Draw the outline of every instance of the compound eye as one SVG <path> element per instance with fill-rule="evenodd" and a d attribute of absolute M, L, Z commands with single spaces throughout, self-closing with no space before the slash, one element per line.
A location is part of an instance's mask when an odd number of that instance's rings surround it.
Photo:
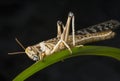
<path fill-rule="evenodd" d="M 27 49 L 31 51 L 33 49 L 31 47 L 27 47 L 29 48 Z"/>
<path fill-rule="evenodd" d="M 36 54 L 34 57 L 33 55 L 33 60 L 36 61 L 40 60 L 39 59 L 39 58 Z"/>

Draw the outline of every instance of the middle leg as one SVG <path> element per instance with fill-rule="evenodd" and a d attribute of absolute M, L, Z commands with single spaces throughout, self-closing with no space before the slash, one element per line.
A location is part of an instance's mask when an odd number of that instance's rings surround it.
<path fill-rule="evenodd" d="M 64 46 L 60 44 L 63 43 L 65 47 L 67 47 L 70 52 L 72 53 L 72 52 L 68 44 L 67 45 L 68 39 L 68 38 L 70 30 L 70 23 L 72 18 L 72 30 L 73 34 L 72 32 L 73 36 L 73 45 L 75 45 L 75 39 L 74 26 L 74 15 L 71 11 L 68 15 L 68 17 L 65 27 L 64 26 L 59 20 L 57 23 L 58 30 L 57 28 L 58 32 L 57 38 L 58 37 L 60 37 L 60 39 L 57 44 L 56 44 L 51 52 L 52 53 L 56 51 L 57 49 L 58 51 L 58 47 L 62 46 Z M 63 27 L 63 31 L 61 35 L 61 25 Z"/>

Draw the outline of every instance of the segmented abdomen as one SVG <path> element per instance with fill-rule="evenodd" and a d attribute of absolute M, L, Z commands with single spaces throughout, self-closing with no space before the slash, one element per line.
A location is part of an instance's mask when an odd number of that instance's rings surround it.
<path fill-rule="evenodd" d="M 79 45 L 89 43 L 93 42 L 100 41 L 113 38 L 115 36 L 115 32 L 111 31 L 104 31 L 102 32 L 101 32 L 90 34 L 83 35 L 79 36 L 81 35 L 76 36 L 76 44 L 78 45 L 81 44 Z"/>
<path fill-rule="evenodd" d="M 93 33 L 100 32 L 108 30 L 112 30 L 116 28 L 120 25 L 120 22 L 116 20 L 111 20 L 98 24 L 94 25 L 87 28 L 86 28 L 76 31 L 76 34 L 85 35 L 85 34 L 89 34 Z"/>

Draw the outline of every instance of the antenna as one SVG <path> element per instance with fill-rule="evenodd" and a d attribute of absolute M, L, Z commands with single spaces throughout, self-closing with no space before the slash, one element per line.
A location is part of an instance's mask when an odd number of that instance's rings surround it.
<path fill-rule="evenodd" d="M 25 50 L 25 48 L 20 42 L 17 38 L 15 38 L 16 42 Z M 7 53 L 10 55 L 18 54 L 22 54 L 26 52 L 13 52 L 11 53 Z"/>
<path fill-rule="evenodd" d="M 14 52 L 10 53 L 7 54 L 11 55 L 20 54 L 26 53 L 24 52 Z"/>
<path fill-rule="evenodd" d="M 20 42 L 17 38 L 15 38 L 16 42 L 25 50 L 25 48 Z"/>

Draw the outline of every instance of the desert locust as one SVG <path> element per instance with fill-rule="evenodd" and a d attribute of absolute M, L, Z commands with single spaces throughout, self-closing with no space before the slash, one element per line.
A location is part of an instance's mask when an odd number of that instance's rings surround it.
<path fill-rule="evenodd" d="M 69 12 L 66 24 L 64 25 L 61 21 L 57 21 L 57 36 L 54 38 L 44 41 L 41 42 L 37 44 L 30 46 L 29 46 L 25 49 L 23 45 L 16 39 L 16 40 L 21 47 L 26 51 L 24 52 L 18 52 L 10 53 L 8 54 L 13 54 L 26 53 L 30 59 L 34 60 L 35 61 L 43 60 L 45 56 L 48 56 L 54 53 L 55 52 L 62 50 L 67 48 L 70 52 L 71 54 L 72 52 L 71 48 L 77 46 L 81 47 L 82 45 L 87 43 L 92 42 L 103 40 L 109 39 L 113 37 L 114 37 L 115 33 L 114 31 L 113 33 L 113 29 L 114 29 L 120 25 L 120 23 L 119 22 L 115 20 L 111 20 L 95 25 L 91 26 L 87 28 L 82 29 L 77 31 L 75 31 L 75 26 L 74 21 L 75 23 L 75 17 L 73 13 L 71 12 Z M 72 32 L 70 35 L 70 25 L 72 25 L 71 28 Z"/>

